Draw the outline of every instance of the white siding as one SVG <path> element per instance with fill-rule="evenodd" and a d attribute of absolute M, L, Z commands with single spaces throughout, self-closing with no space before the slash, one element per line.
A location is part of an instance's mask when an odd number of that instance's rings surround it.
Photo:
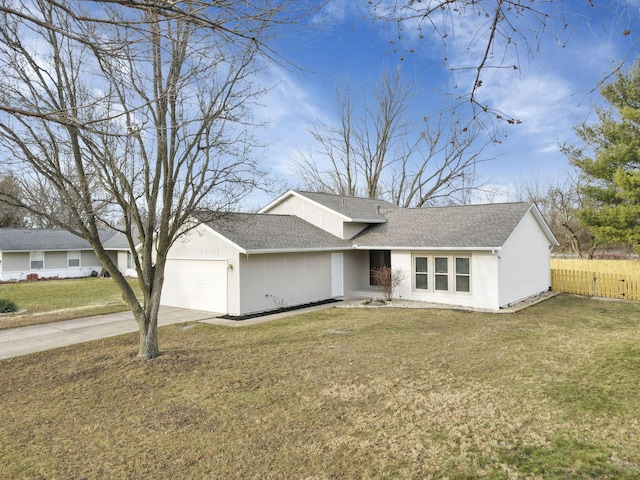
<path fill-rule="evenodd" d="M 550 283 L 550 247 L 549 240 L 540 228 L 532 213 L 525 216 L 514 230 L 500 252 L 500 306 L 504 306 L 540 292 L 548 290 Z"/>
<path fill-rule="evenodd" d="M 301 198 L 295 195 L 293 195 L 270 209 L 266 214 L 275 214 L 294 215 L 326 231 L 339 238 L 352 238 L 350 237 L 344 237 L 345 234 L 353 236 L 351 229 L 345 232 L 343 224 L 343 218 L 334 212 L 320 206 L 306 199 Z"/>
<path fill-rule="evenodd" d="M 412 252 L 404 251 L 391 251 L 391 264 L 394 271 L 398 269 L 403 273 L 403 281 L 395 293 L 395 297 L 417 301 L 425 301 L 450 305 L 497 310 L 499 306 L 498 295 L 498 268 L 497 257 L 489 252 L 481 251 L 468 252 L 458 251 L 454 252 L 440 251 L 416 251 Z M 452 291 L 446 292 L 418 290 L 414 288 L 413 269 L 413 261 L 414 255 L 456 257 L 470 257 L 470 276 L 471 288 L 469 293 L 457 293 Z M 449 274 L 452 281 L 454 275 L 453 266 L 451 265 Z M 430 270 L 434 269 L 431 263 Z"/>
<path fill-rule="evenodd" d="M 331 252 L 268 254 L 241 256 L 240 261 L 241 314 L 263 311 L 283 307 L 299 305 L 331 298 Z"/>

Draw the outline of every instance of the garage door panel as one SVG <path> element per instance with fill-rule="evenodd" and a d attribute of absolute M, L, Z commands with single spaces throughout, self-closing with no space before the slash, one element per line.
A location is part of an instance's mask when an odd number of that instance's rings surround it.
<path fill-rule="evenodd" d="M 168 259 L 165 270 L 165 280 L 161 300 L 161 305 L 222 313 L 227 313 L 227 269 L 226 260 L 182 259 Z"/>

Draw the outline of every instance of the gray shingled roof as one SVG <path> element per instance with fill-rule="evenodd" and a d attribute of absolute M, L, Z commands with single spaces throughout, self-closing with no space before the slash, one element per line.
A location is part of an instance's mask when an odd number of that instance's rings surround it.
<path fill-rule="evenodd" d="M 372 223 L 384 222 L 386 217 L 381 213 L 377 213 L 377 205 L 383 211 L 391 209 L 399 209 L 397 205 L 383 200 L 366 198 L 353 197 L 301 191 L 295 191 L 296 193 L 320 204 L 343 215 L 353 221 Z"/>
<path fill-rule="evenodd" d="M 206 214 L 198 214 L 194 216 L 222 235 L 247 252 L 256 251 L 275 251 L 348 249 L 352 248 L 352 244 L 334 236 L 327 232 L 306 222 L 298 217 L 287 215 L 230 213 L 217 220 L 206 221 Z"/>
<path fill-rule="evenodd" d="M 91 247 L 87 241 L 65 230 L 57 229 L 36 229 L 0 228 L 0 251 L 11 251 L 15 252 L 26 251 L 34 251 L 75 250 L 91 250 Z M 115 232 L 104 230 L 99 232 L 103 243 L 113 236 Z"/>
<path fill-rule="evenodd" d="M 354 244 L 363 247 L 450 248 L 498 248 L 504 245 L 508 237 L 532 206 L 531 202 L 481 205 L 398 209 L 386 212 L 387 223 L 372 225 L 351 240 Z"/>

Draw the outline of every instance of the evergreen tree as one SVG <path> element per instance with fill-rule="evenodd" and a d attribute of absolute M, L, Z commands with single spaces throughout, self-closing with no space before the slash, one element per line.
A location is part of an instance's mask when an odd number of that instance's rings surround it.
<path fill-rule="evenodd" d="M 578 216 L 583 224 L 594 236 L 597 243 L 609 245 L 626 245 L 640 253 L 640 63 L 636 63 L 628 72 L 619 74 L 616 80 L 604 86 L 600 92 L 610 108 L 597 108 L 598 122 L 592 125 L 582 124 L 574 129 L 587 148 L 573 146 L 565 147 L 565 151 L 573 165 L 577 167 L 583 176 L 584 184 L 581 188 L 583 203 L 578 212 Z"/>

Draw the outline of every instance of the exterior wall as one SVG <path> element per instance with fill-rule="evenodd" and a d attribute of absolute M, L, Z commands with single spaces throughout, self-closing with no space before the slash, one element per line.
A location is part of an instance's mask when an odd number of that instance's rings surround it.
<path fill-rule="evenodd" d="M 369 260 L 368 251 L 362 250 L 354 250 L 344 252 L 344 283 L 343 281 L 345 295 L 349 295 L 350 292 L 367 288 L 369 283 L 368 266 Z"/>
<path fill-rule="evenodd" d="M 331 252 L 311 252 L 309 253 L 265 254 L 258 255 L 240 256 L 240 285 L 241 297 L 239 314 L 243 314 L 268 310 L 282 307 L 299 305 L 331 298 Z M 345 264 L 343 271 L 347 272 L 348 268 Z"/>
<path fill-rule="evenodd" d="M 232 245 L 211 232 L 208 228 L 201 226 L 189 232 L 181 238 L 177 240 L 171 248 L 168 255 L 169 258 L 197 259 L 225 259 L 227 263 L 227 309 L 229 314 L 234 315 L 240 315 L 240 252 Z"/>
<path fill-rule="evenodd" d="M 550 273 L 550 243 L 532 214 L 528 214 L 521 221 L 503 247 L 500 253 L 500 306 L 505 306 L 535 294 L 548 290 L 551 284 Z"/>
<path fill-rule="evenodd" d="M 119 271 L 124 275 L 130 277 L 137 278 L 137 271 L 133 268 L 128 268 L 128 251 L 118 251 L 113 253 L 115 254 L 116 258 L 115 264 L 117 265 Z M 110 254 L 113 252 L 109 252 Z"/>
<path fill-rule="evenodd" d="M 103 266 L 92 251 L 81 251 L 81 262 L 80 267 L 68 267 L 68 251 L 44 251 L 44 268 L 31 270 L 30 265 L 30 252 L 3 252 L 2 257 L 0 280 L 4 281 L 17 280 L 25 280 L 28 274 L 36 274 L 41 277 L 77 278 L 90 276 L 93 270 L 100 272 Z"/>
<path fill-rule="evenodd" d="M 265 213 L 270 214 L 275 214 L 294 215 L 340 238 L 351 238 L 355 233 L 349 237 L 345 237 L 344 234 L 351 234 L 351 232 L 344 232 L 343 219 L 335 213 L 294 195 L 292 195 Z"/>
<path fill-rule="evenodd" d="M 423 301 L 468 307 L 496 310 L 500 307 L 498 297 L 498 258 L 490 252 L 480 251 L 469 252 L 453 251 L 391 251 L 391 265 L 393 271 L 400 270 L 403 276 L 401 284 L 397 289 L 394 296 L 400 298 L 417 301 Z M 470 292 L 456 292 L 452 290 L 445 292 L 430 290 L 419 290 L 415 288 L 413 265 L 415 255 L 435 256 L 470 257 Z M 451 268 L 449 274 L 453 282 L 455 273 Z M 433 286 L 433 280 L 429 284 Z"/>

